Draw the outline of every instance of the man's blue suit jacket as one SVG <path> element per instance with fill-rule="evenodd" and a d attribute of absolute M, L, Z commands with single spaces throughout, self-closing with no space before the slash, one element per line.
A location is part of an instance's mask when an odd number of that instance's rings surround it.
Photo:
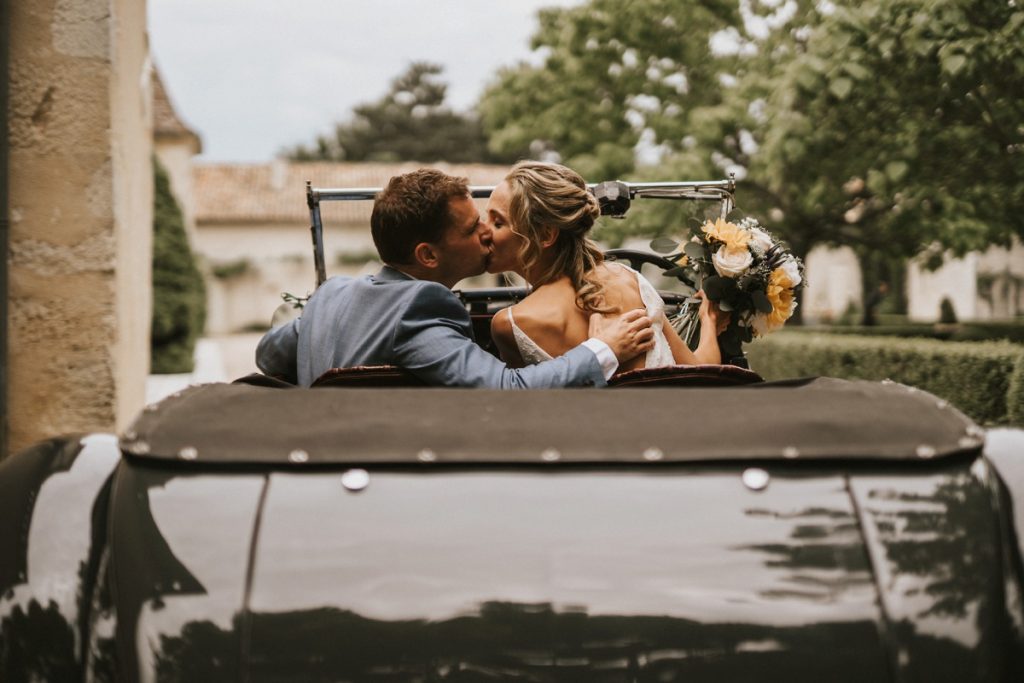
<path fill-rule="evenodd" d="M 355 279 L 335 276 L 327 281 L 312 295 L 300 318 L 271 330 L 261 339 L 256 352 L 256 364 L 265 374 L 281 376 L 306 387 L 330 368 L 366 365 L 394 365 L 407 369 L 431 385 L 500 388 L 546 388 L 572 386 L 602 386 L 607 384 L 595 353 L 580 345 L 557 359 L 520 369 L 512 369 L 473 342 L 471 320 L 463 304 L 449 288 L 434 282 L 414 279 L 386 265 L 378 274 Z"/>

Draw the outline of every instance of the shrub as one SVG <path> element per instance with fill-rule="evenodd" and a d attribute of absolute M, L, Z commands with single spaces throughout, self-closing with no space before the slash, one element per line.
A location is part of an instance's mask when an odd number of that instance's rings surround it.
<path fill-rule="evenodd" d="M 211 274 L 216 278 L 225 280 L 242 276 L 249 272 L 252 268 L 251 262 L 246 258 L 243 258 L 224 263 L 213 265 L 210 270 Z"/>
<path fill-rule="evenodd" d="M 881 380 L 886 378 L 925 390 L 949 401 L 980 424 L 1024 424 L 1024 368 L 1017 367 L 1021 357 L 1021 347 L 1005 342 L 946 342 L 928 339 L 903 339 L 896 337 L 881 337 L 783 332 L 751 343 L 747 349 L 751 367 L 767 379 L 780 379 L 815 375 L 854 379 Z M 1011 379 L 1016 374 L 1022 375 L 1015 380 L 1011 391 Z"/>
<path fill-rule="evenodd" d="M 171 191 L 167 174 L 154 158 L 154 228 L 152 273 L 153 283 L 153 309 L 151 331 L 151 372 L 158 374 L 191 372 L 194 364 L 193 355 L 196 340 L 203 330 L 206 312 L 204 283 L 188 243 L 181 211 Z"/>
<path fill-rule="evenodd" d="M 958 322 L 958 319 L 952 301 L 947 297 L 943 297 L 940 303 L 939 322 L 943 324 L 954 324 Z"/>
<path fill-rule="evenodd" d="M 1016 425 L 1024 425 L 1024 356 L 1021 356 L 1015 365 L 1010 379 L 1007 400 L 1007 405 L 1008 423 Z"/>

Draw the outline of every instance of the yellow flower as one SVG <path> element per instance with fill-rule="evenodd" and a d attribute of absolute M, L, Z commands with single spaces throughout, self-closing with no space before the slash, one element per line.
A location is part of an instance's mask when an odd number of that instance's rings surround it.
<path fill-rule="evenodd" d="M 772 271 L 766 291 L 766 295 L 773 308 L 772 313 L 756 315 L 752 321 L 754 329 L 758 336 L 763 336 L 782 327 L 793 314 L 797 305 L 794 296 L 795 283 L 781 266 Z"/>
<path fill-rule="evenodd" d="M 727 249 L 733 250 L 746 249 L 752 237 L 751 233 L 730 222 L 727 222 L 719 217 L 713 224 L 709 219 L 702 228 L 708 238 L 724 243 Z"/>

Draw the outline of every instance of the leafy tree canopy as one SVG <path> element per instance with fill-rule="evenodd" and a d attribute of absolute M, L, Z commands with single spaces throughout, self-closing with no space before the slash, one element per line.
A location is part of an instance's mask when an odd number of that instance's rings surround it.
<path fill-rule="evenodd" d="M 1024 234 L 1024 185 L 1021 175 L 1024 135 L 1021 89 L 1024 79 L 1024 13 L 1017 3 L 1001 0 L 870 0 L 823 2 L 808 0 L 702 0 L 693 2 L 592 0 L 577 8 L 544 10 L 533 44 L 549 54 L 539 67 L 523 64 L 503 71 L 483 96 L 479 107 L 494 150 L 533 145 L 533 153 L 553 153 L 594 181 L 627 174 L 632 178 L 713 178 L 737 172 L 740 205 L 790 240 L 798 254 L 821 242 L 909 256 L 934 243 L 961 253 Z M 678 208 L 643 208 L 622 232 L 680 232 Z M 658 152 L 657 164 L 635 167 L 637 149 Z"/>
<path fill-rule="evenodd" d="M 447 85 L 438 78 L 444 70 L 441 66 L 424 62 L 417 62 L 410 65 L 407 71 L 393 80 L 389 91 L 380 100 L 357 106 L 351 119 L 337 125 L 332 135 L 318 137 L 311 147 L 299 146 L 285 153 L 293 160 L 376 161 L 411 161 L 488 162 L 506 161 L 517 156 L 497 155 L 490 152 L 479 120 L 473 115 L 454 112 L 445 105 Z"/>

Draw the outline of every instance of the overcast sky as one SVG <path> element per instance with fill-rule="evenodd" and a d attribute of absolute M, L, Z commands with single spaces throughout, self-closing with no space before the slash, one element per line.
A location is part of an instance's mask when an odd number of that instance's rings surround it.
<path fill-rule="evenodd" d="M 459 110 L 471 106 L 498 68 L 530 57 L 529 39 L 536 27 L 537 8 L 580 4 L 581 0 L 298 0 L 286 3 L 275 0 L 150 0 L 148 4 L 151 51 L 181 118 L 203 137 L 203 161 L 269 161 L 282 147 L 312 140 L 316 134 L 329 131 L 333 122 L 347 117 L 354 105 L 379 98 L 411 61 L 426 60 L 444 65 L 450 104 Z"/>

